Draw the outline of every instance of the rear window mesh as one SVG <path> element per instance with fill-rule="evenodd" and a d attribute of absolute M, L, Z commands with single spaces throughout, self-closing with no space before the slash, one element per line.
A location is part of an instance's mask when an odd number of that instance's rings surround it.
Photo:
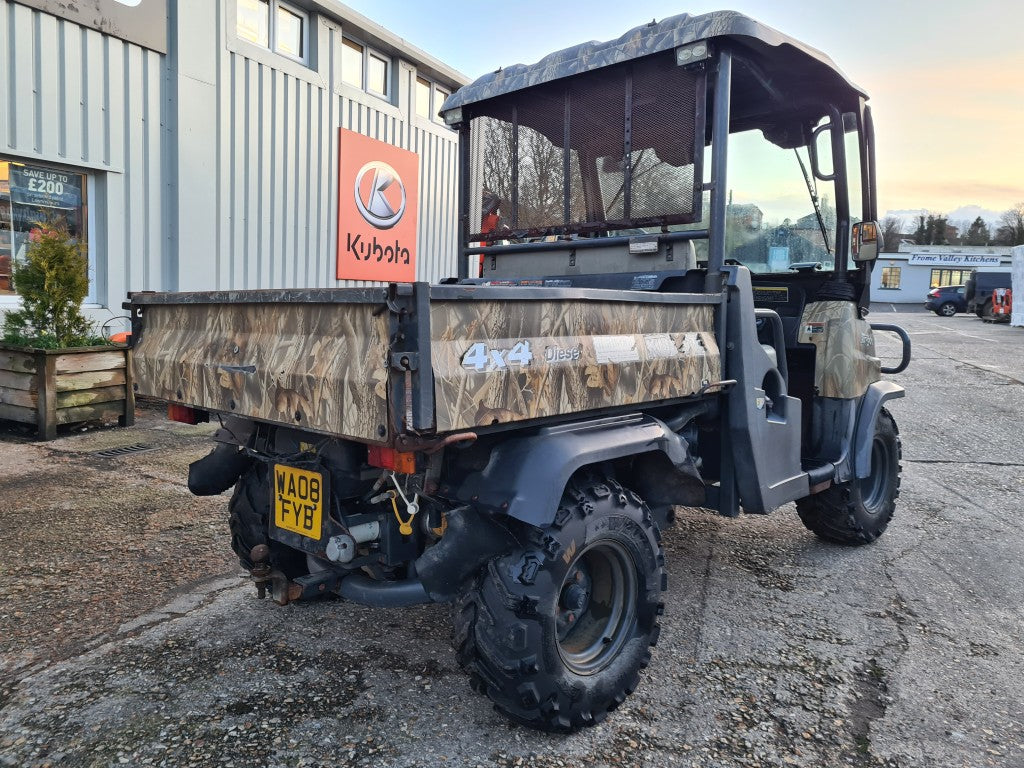
<path fill-rule="evenodd" d="M 694 185 L 700 174 L 703 129 L 697 104 L 703 99 L 703 74 L 678 67 L 671 51 L 560 82 L 546 83 L 476 107 L 471 126 L 471 242 L 565 234 L 602 234 L 616 230 L 693 222 L 700 219 L 700 189 Z"/>

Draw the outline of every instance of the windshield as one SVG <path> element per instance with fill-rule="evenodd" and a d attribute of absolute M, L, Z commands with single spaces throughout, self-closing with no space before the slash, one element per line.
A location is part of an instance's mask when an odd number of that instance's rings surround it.
<path fill-rule="evenodd" d="M 792 273 L 793 268 L 820 264 L 820 269 L 833 269 L 836 219 L 834 183 L 815 180 L 807 148 L 783 149 L 768 141 L 759 130 L 751 130 L 730 135 L 725 252 L 725 258 L 738 262 L 759 273 Z M 823 162 L 829 171 L 832 164 L 823 158 Z"/>

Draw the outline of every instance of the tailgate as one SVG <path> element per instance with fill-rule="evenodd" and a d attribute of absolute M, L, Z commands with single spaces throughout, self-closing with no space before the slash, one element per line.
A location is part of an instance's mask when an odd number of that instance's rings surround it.
<path fill-rule="evenodd" d="M 134 294 L 127 306 L 133 310 L 133 368 L 137 394 L 209 410 L 233 414 L 366 441 L 382 442 L 387 430 L 387 378 L 388 316 L 385 290 L 355 288 L 312 291 L 260 291 L 193 293 Z"/>
<path fill-rule="evenodd" d="M 431 350 L 434 379 L 437 430 L 441 432 L 631 406 L 653 405 L 694 396 L 721 379 L 721 362 L 714 330 L 714 308 L 720 297 L 700 294 L 659 294 L 654 292 L 473 286 L 431 288 Z"/>

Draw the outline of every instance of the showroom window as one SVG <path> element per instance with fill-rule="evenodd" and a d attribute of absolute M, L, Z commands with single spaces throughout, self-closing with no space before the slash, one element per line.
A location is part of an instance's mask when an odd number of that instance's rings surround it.
<path fill-rule="evenodd" d="M 415 92 L 415 112 L 419 117 L 437 122 L 443 122 L 438 114 L 441 107 L 450 94 L 447 90 L 424 78 L 417 76 Z"/>
<path fill-rule="evenodd" d="M 880 287 L 883 289 L 900 289 L 901 267 L 882 267 Z"/>
<path fill-rule="evenodd" d="M 308 40 L 309 18 L 308 14 L 280 0 L 237 0 L 236 25 L 236 32 L 239 38 L 259 45 L 306 64 L 308 63 Z"/>
<path fill-rule="evenodd" d="M 24 261 L 29 244 L 45 228 L 66 227 L 71 236 L 88 247 L 88 179 L 86 175 L 52 167 L 0 158 L 0 296 L 14 296 L 12 277 L 14 264 Z"/>
<path fill-rule="evenodd" d="M 347 84 L 383 98 L 389 98 L 390 91 L 391 61 L 384 55 L 348 38 L 342 38 L 342 79 Z"/>
<path fill-rule="evenodd" d="M 965 285 L 967 281 L 972 275 L 974 271 L 973 269 L 940 269 L 936 268 L 931 270 L 931 274 L 929 286 L 931 288 L 942 286 L 957 285 Z"/>

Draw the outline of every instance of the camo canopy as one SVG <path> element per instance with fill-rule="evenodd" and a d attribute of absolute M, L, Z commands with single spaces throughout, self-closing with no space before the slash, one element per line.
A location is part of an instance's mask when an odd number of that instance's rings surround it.
<path fill-rule="evenodd" d="M 702 40 L 729 40 L 744 50 L 770 83 L 780 73 L 788 91 L 806 97 L 833 95 L 845 92 L 851 95 L 865 96 L 863 90 L 850 82 L 829 57 L 819 51 L 740 13 L 729 11 L 720 11 L 701 15 L 682 14 L 636 27 L 615 40 L 603 42 L 591 41 L 550 54 L 534 64 L 518 64 L 484 75 L 450 96 L 441 108 L 442 115 L 454 109 L 560 79 L 669 50 Z"/>

